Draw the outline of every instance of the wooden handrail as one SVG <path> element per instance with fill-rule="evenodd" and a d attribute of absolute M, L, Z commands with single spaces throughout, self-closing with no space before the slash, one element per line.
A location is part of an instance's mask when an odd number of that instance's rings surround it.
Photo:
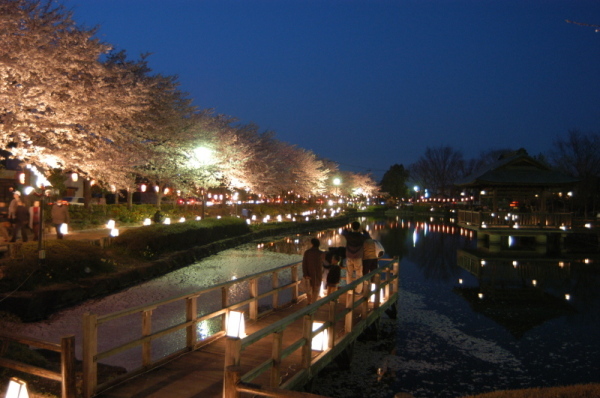
<path fill-rule="evenodd" d="M 329 348 L 316 358 L 322 358 L 335 348 L 337 341 L 333 332 L 336 322 L 346 318 L 346 325 L 353 323 L 352 315 L 355 309 L 359 308 L 362 313 L 361 327 L 365 327 L 367 320 L 366 311 L 368 310 L 369 300 L 374 294 L 376 298 L 373 307 L 373 311 L 378 313 L 392 303 L 397 298 L 398 290 L 399 269 L 397 260 L 388 260 L 392 262 L 377 269 L 354 282 L 290 315 L 254 333 L 243 338 L 227 338 L 232 342 L 226 345 L 225 362 L 225 367 L 239 365 L 244 350 L 268 336 L 273 334 L 273 354 L 271 358 L 254 367 L 244 374 L 232 378 L 228 374 L 224 376 L 225 383 L 233 383 L 235 379 L 239 383 L 248 383 L 253 381 L 265 371 L 271 370 L 270 383 L 272 387 L 279 387 L 280 364 L 281 360 L 300 349 L 302 350 L 300 369 L 299 373 L 306 372 L 310 375 L 312 371 L 313 361 L 311 357 L 313 337 L 325 330 L 329 330 Z M 286 328 L 300 320 L 304 323 L 302 337 L 290 343 L 285 347 L 281 346 L 282 341 L 281 336 Z M 328 317 L 319 328 L 313 330 L 312 325 L 317 311 L 324 306 L 328 306 Z M 348 297 L 345 309 L 336 313 L 335 304 L 341 297 Z M 354 289 L 361 284 L 367 293 L 357 300 L 354 299 Z M 236 396 L 232 391 L 239 387 L 232 385 L 224 385 L 224 396 Z M 352 334 L 352 328 L 345 327 L 345 334 L 341 339 Z M 373 280 L 375 285 L 375 290 L 371 293 L 369 284 Z M 380 301 L 380 292 L 384 293 L 383 302 Z"/>
<path fill-rule="evenodd" d="M 277 268 L 259 272 L 237 279 L 225 282 L 187 294 L 173 297 L 147 304 L 125 309 L 117 312 L 101 315 L 85 313 L 83 323 L 83 339 L 84 397 L 89 398 L 98 392 L 125 378 L 156 366 L 170 357 L 196 348 L 203 343 L 211 341 L 213 337 L 218 338 L 224 334 L 226 316 L 229 312 L 248 306 L 249 317 L 254 320 L 278 307 L 282 291 L 291 290 L 291 302 L 298 300 L 298 269 L 302 263 L 295 262 Z M 98 327 L 121 318 L 141 313 L 140 335 L 133 339 L 123 342 L 117 346 L 100 352 L 98 350 Z M 97 366 L 99 361 L 139 346 L 142 346 L 142 366 L 118 378 L 99 386 L 97 379 Z M 186 329 L 186 348 L 169 354 L 166 357 L 156 361 L 152 359 L 151 342 L 160 337 Z M 185 321 L 157 331 L 152 330 L 152 317 L 156 309 L 181 301 L 185 301 Z M 198 301 L 202 296 L 221 291 L 221 308 L 198 316 Z M 195 327 L 198 323 L 215 319 L 221 317 L 221 330 L 206 338 L 198 341 Z M 248 293 L 249 297 L 230 304 L 228 292 L 233 286 L 248 283 Z M 273 309 L 265 309 L 259 314 L 259 300 L 272 296 Z M 270 280 L 270 290 L 259 294 L 258 279 L 268 277 Z M 281 274 L 290 269 L 289 281 L 280 282 Z"/>
<path fill-rule="evenodd" d="M 8 342 L 10 341 L 60 353 L 61 361 L 61 372 L 56 372 L 17 361 L 4 358 L 0 358 L 0 366 L 56 381 L 61 382 L 61 394 L 62 398 L 76 398 L 75 357 L 75 336 L 71 335 L 61 338 L 60 344 L 45 341 L 33 338 L 24 337 L 2 332 L 0 332 L 0 340 Z"/>

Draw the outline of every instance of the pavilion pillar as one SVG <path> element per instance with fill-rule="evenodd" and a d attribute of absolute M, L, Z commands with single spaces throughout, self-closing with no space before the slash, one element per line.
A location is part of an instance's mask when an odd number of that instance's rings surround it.
<path fill-rule="evenodd" d="M 492 191 L 492 209 L 495 213 L 496 212 L 498 211 L 498 203 L 497 192 L 497 188 L 494 188 Z"/>

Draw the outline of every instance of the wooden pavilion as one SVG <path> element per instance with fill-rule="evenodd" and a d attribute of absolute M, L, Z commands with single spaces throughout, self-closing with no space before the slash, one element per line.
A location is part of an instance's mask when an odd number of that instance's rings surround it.
<path fill-rule="evenodd" d="M 472 199 L 473 209 L 458 211 L 458 224 L 462 227 L 477 231 L 479 239 L 486 242 L 479 247 L 487 246 L 491 251 L 498 251 L 502 248 L 515 247 L 514 241 L 534 240 L 537 245 L 546 245 L 550 236 L 555 245 L 562 246 L 564 235 L 570 232 L 572 225 L 572 216 L 564 206 L 548 206 L 558 199 L 567 200 L 570 194 L 567 192 L 572 189 L 577 180 L 554 170 L 529 156 L 523 148 L 513 153 L 503 156 L 494 163 L 456 183 Z M 539 247 L 535 251 L 545 251 L 545 248 Z"/>

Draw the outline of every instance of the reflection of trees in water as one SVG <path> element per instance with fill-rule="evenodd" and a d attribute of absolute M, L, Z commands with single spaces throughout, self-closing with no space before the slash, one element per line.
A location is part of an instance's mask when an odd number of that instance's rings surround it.
<path fill-rule="evenodd" d="M 598 307 L 598 302 L 600 302 L 600 289 L 597 288 L 600 286 L 600 272 L 597 263 L 588 264 L 580 263 L 571 264 L 571 277 L 570 282 L 571 288 L 570 293 L 577 298 L 575 305 L 578 310 L 584 315 L 578 317 L 580 322 L 589 322 L 600 323 L 600 313 L 593 310 Z"/>
<path fill-rule="evenodd" d="M 406 251 L 406 241 L 408 234 L 408 229 L 394 226 L 394 228 L 387 227 L 380 231 L 379 239 L 385 249 L 386 254 L 391 257 L 398 256 L 399 260 L 403 257 Z"/>
<path fill-rule="evenodd" d="M 457 264 L 457 258 L 456 249 L 467 244 L 466 239 L 455 227 L 440 225 L 429 225 L 420 223 L 416 226 L 417 236 L 416 244 L 408 252 L 408 258 L 424 271 L 424 276 L 428 279 L 434 279 L 447 281 L 454 277 L 459 273 L 460 269 Z"/>
<path fill-rule="evenodd" d="M 286 254 L 296 254 L 301 255 L 311 247 L 310 240 L 315 237 L 319 239 L 321 243 L 320 250 L 326 250 L 330 247 L 336 247 L 345 246 L 345 240 L 341 235 L 342 228 L 335 228 L 307 234 L 297 234 L 273 241 L 258 244 L 258 249 L 266 250 Z"/>

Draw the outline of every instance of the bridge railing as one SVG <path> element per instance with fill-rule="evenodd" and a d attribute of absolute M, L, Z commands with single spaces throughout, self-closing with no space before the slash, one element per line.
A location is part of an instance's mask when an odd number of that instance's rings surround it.
<path fill-rule="evenodd" d="M 398 295 L 399 263 L 396 258 L 388 263 L 348 285 L 297 312 L 250 335 L 242 338 L 228 337 L 226 346 L 224 388 L 223 397 L 237 397 L 239 392 L 247 391 L 246 386 L 260 378 L 263 382 L 268 379 L 266 390 L 281 389 L 292 389 L 303 385 L 324 367 L 328 361 L 338 355 L 361 333 L 380 316 L 381 312 L 396 303 Z M 242 376 L 241 371 L 244 360 L 244 351 L 253 345 L 265 340 L 271 338 L 270 358 L 255 366 L 251 366 Z M 300 368 L 287 378 L 283 377 L 284 369 L 284 360 L 301 349 Z M 292 341 L 288 339 L 285 348 L 283 344 L 285 330 L 302 321 L 302 335 Z M 324 350 L 313 357 L 313 339 L 326 330 L 328 341 Z M 336 302 L 346 297 L 346 304 L 343 310 L 336 312 Z M 355 295 L 355 288 L 362 284 L 364 293 L 358 299 Z M 319 310 L 323 308 L 327 310 L 319 312 L 328 314 L 325 319 L 317 319 Z M 336 332 L 336 327 L 339 323 L 343 324 L 343 332 Z M 314 321 L 318 321 L 323 324 L 315 328 Z M 251 358 L 253 363 L 257 358 Z M 264 396 L 274 396 L 265 393 Z"/>
<path fill-rule="evenodd" d="M 185 352 L 193 350 L 224 336 L 226 332 L 225 323 L 229 312 L 245 307 L 250 320 L 256 320 L 286 303 L 296 302 L 299 297 L 299 273 L 300 261 L 273 269 L 226 282 L 187 294 L 105 315 L 86 313 L 83 318 L 83 397 L 89 398 L 98 393 L 121 381 L 160 365 Z M 98 379 L 98 362 L 132 351 L 142 365 L 126 373 L 99 384 Z M 172 352 L 153 352 L 153 342 L 166 337 L 177 339 L 182 347 Z M 126 320 L 127 330 L 119 330 L 119 340 L 116 346 L 111 346 L 116 333 L 104 333 L 111 323 Z M 163 325 L 159 316 L 155 314 L 167 311 L 176 311 L 180 321 L 175 324 Z M 121 336 L 132 332 L 133 336 Z"/>
<path fill-rule="evenodd" d="M 497 212 L 458 210 L 458 222 L 463 224 L 484 227 L 512 227 L 517 224 L 520 227 L 527 227 L 548 228 L 557 229 L 563 227 L 568 228 L 572 226 L 572 213 L 558 213 L 536 212 L 527 213 L 502 211 Z"/>
<path fill-rule="evenodd" d="M 60 343 L 53 343 L 37 339 L 14 335 L 3 332 L 0 332 L 0 366 L 6 368 L 30 374 L 36 376 L 56 381 L 61 383 L 61 398 L 76 398 L 76 393 L 75 352 L 75 336 L 72 335 L 63 337 Z M 23 344 L 37 348 L 56 352 L 60 354 L 60 372 L 57 372 L 2 357 L 6 351 L 10 342 Z"/>

